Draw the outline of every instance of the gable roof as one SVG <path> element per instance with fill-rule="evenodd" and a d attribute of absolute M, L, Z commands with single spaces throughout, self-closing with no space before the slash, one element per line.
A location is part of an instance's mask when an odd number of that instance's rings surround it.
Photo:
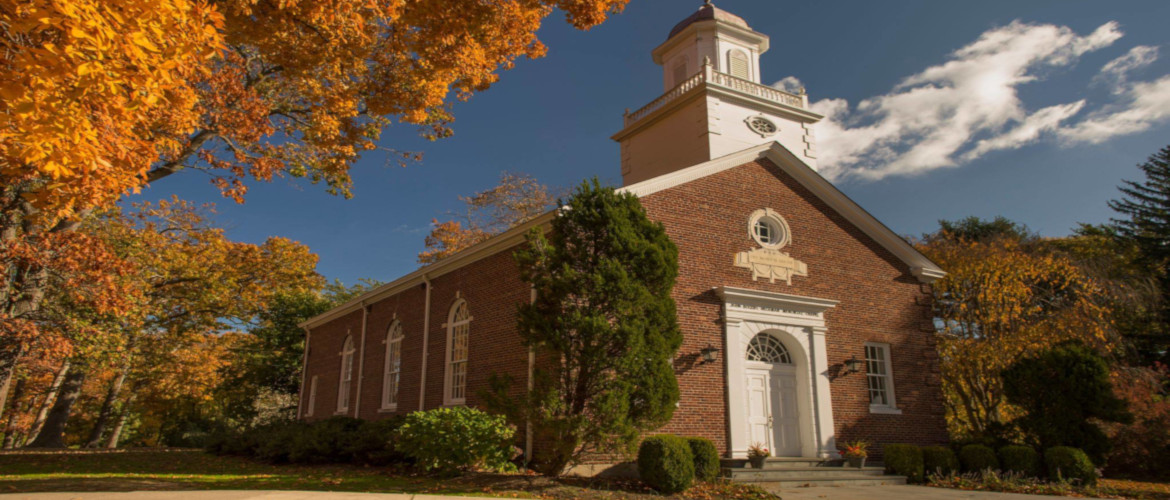
<path fill-rule="evenodd" d="M 899 259 L 909 266 L 911 273 L 924 283 L 929 283 L 946 275 L 944 271 L 900 236 L 886 226 L 842 192 L 798 157 L 777 141 L 746 149 L 690 167 L 679 170 L 624 187 L 619 190 L 636 194 L 639 198 L 761 159 L 767 159 L 796 180 L 815 195 Z"/>
<path fill-rule="evenodd" d="M 910 272 L 925 284 L 945 276 L 945 272 L 906 241 L 862 208 L 778 142 L 753 147 L 699 164 L 617 189 L 617 191 L 632 193 L 640 198 L 761 159 L 768 159 L 891 253 L 909 266 Z M 310 328 L 355 311 L 367 305 L 419 285 L 485 258 L 506 250 L 522 242 L 526 233 L 534 227 L 549 225 L 556 210 L 550 211 L 430 265 L 422 267 L 389 283 L 384 284 L 326 312 L 302 322 L 300 326 Z"/>

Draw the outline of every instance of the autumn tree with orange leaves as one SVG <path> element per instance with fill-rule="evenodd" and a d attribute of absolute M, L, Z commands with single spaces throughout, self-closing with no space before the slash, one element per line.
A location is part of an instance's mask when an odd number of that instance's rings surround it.
<path fill-rule="evenodd" d="M 464 203 L 464 211 L 451 220 L 442 223 L 432 219 L 432 230 L 425 240 L 425 250 L 418 255 L 418 263 L 431 264 L 540 215 L 550 209 L 556 201 L 556 193 L 547 186 L 540 183 L 531 175 L 502 172 L 498 185 L 470 196 L 460 196 L 459 200 Z"/>
<path fill-rule="evenodd" d="M 935 322 L 939 330 L 938 350 L 948 426 L 953 437 L 962 439 L 981 438 L 1000 439 L 1009 437 L 1011 420 L 1020 413 L 1005 401 L 1000 373 L 1015 361 L 1072 339 L 1108 352 L 1116 347 L 1116 334 L 1104 282 L 1078 266 L 1077 262 L 1053 243 L 1030 234 L 1026 228 L 1001 218 L 990 222 L 971 218 L 954 222 L 943 221 L 941 229 L 918 242 L 918 248 L 949 273 L 932 285 Z"/>
<path fill-rule="evenodd" d="M 4 54 L 0 67 L 0 261 L 4 270 L 0 299 L 0 394 L 8 394 L 15 361 L 26 338 L 39 336 L 37 312 L 61 270 L 77 276 L 116 273 L 105 258 L 92 262 L 68 249 L 90 247 L 77 236 L 60 236 L 75 230 L 89 211 L 103 208 L 146 185 L 185 170 L 203 171 L 226 196 L 242 202 L 248 179 L 267 181 L 284 175 L 324 183 L 330 192 L 350 196 L 349 166 L 364 153 L 381 148 L 401 162 L 419 158 L 417 154 L 378 145 L 382 129 L 394 123 L 414 126 L 429 140 L 450 135 L 451 105 L 489 87 L 519 57 L 540 58 L 546 49 L 535 35 L 543 20 L 559 7 L 573 26 L 587 30 L 623 8 L 627 0 L 510 0 L 502 1 L 310 0 L 144 0 L 104 1 L 0 0 L 0 47 Z"/>

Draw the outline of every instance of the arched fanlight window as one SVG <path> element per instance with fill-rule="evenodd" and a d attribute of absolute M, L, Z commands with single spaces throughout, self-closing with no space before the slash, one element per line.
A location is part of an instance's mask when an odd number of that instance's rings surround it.
<path fill-rule="evenodd" d="M 467 367 L 469 339 L 469 330 L 471 318 L 466 300 L 458 300 L 451 308 L 447 325 L 447 331 L 448 339 L 445 402 L 447 404 L 463 404 L 466 399 Z"/>
<path fill-rule="evenodd" d="M 746 360 L 751 361 L 778 364 L 792 364 L 791 358 L 789 352 L 780 341 L 773 336 L 766 333 L 761 333 L 753 337 L 747 346 L 746 355 Z"/>
<path fill-rule="evenodd" d="M 339 413 L 348 410 L 350 399 L 350 389 L 353 373 L 353 362 L 354 348 L 352 338 L 348 335 L 344 342 L 342 350 L 340 353 L 341 358 L 337 406 Z"/>
<path fill-rule="evenodd" d="M 401 370 L 403 330 L 401 322 L 396 320 L 389 327 L 385 341 L 386 347 L 382 401 L 382 408 L 387 409 L 393 409 L 397 407 L 397 400 Z"/>
<path fill-rule="evenodd" d="M 747 56 L 742 50 L 731 50 L 728 55 L 728 62 L 729 74 L 735 77 L 745 79 L 750 79 L 750 64 Z"/>

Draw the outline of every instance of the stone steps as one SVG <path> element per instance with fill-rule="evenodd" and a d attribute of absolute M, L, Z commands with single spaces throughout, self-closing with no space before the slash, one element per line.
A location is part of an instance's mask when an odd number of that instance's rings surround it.
<path fill-rule="evenodd" d="M 859 468 L 843 467 L 841 461 L 827 461 L 819 458 L 799 457 L 768 458 L 763 469 L 752 469 L 745 459 L 722 459 L 722 476 L 736 482 L 750 483 L 773 488 L 788 488 L 812 486 L 869 486 L 906 484 L 906 478 L 902 476 L 885 475 L 883 466 L 876 465 Z"/>

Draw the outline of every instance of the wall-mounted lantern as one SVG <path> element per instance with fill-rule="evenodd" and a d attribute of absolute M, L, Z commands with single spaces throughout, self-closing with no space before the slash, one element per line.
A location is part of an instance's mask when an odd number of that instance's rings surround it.
<path fill-rule="evenodd" d="M 852 357 L 844 362 L 845 372 L 846 374 L 853 373 L 857 373 L 861 371 L 862 366 L 864 362 L 860 360 L 855 357 Z"/>
<path fill-rule="evenodd" d="M 708 344 L 708 346 L 704 348 L 700 351 L 701 356 L 703 364 L 714 362 L 717 360 L 719 349 L 712 346 L 713 345 Z"/>

